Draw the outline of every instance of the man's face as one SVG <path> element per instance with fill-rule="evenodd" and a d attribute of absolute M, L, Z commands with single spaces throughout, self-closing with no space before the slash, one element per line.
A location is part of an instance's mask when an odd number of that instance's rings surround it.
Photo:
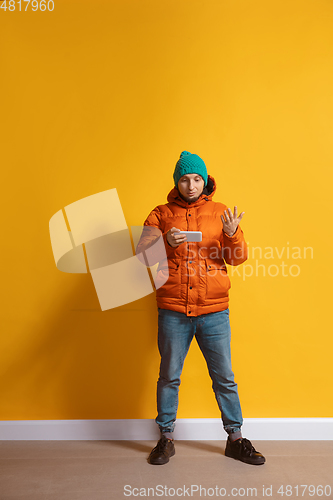
<path fill-rule="evenodd" d="M 204 180 L 200 175 L 196 174 L 186 174 L 179 179 L 178 185 L 178 189 L 183 199 L 188 202 L 194 202 L 199 198 L 202 193 L 204 186 Z"/>

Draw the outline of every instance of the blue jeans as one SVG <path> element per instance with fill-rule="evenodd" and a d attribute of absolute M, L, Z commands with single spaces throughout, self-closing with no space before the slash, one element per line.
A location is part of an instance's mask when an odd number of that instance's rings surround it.
<path fill-rule="evenodd" d="M 229 434 L 240 430 L 243 422 L 237 387 L 231 365 L 231 358 L 230 343 L 231 335 L 229 319 L 229 309 L 219 312 L 201 315 L 197 317 L 189 317 L 182 313 L 158 308 L 158 345 L 161 358 L 160 371 L 157 386 L 157 403 L 158 415 L 155 420 L 159 427 L 161 432 L 170 432 L 174 430 L 178 404 L 178 394 L 180 382 L 180 377 L 183 367 L 184 361 L 194 335 L 205 358 L 211 379 L 213 383 L 213 388 L 220 411 L 224 430 Z"/>

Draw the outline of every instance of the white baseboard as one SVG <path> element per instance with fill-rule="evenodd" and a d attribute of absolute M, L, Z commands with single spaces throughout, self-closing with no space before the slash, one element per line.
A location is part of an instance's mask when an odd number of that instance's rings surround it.
<path fill-rule="evenodd" d="M 0 440 L 156 440 L 159 436 L 158 428 L 154 420 L 148 419 L 98 419 L 94 420 L 34 420 L 12 421 L 0 421 Z M 243 436 L 251 440 L 333 440 L 333 418 L 245 418 L 242 430 Z M 227 435 L 223 429 L 221 420 L 217 418 L 204 419 L 178 419 L 173 437 L 178 440 L 225 440 Z"/>

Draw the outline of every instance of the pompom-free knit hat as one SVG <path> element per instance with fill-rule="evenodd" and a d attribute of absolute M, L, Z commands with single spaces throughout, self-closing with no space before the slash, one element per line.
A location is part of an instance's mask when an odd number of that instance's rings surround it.
<path fill-rule="evenodd" d="M 173 176 L 176 188 L 178 187 L 178 183 L 180 179 L 183 175 L 190 174 L 194 173 L 199 175 L 203 178 L 205 187 L 207 184 L 208 178 L 207 169 L 205 163 L 198 155 L 189 153 L 188 151 L 183 151 L 180 156 L 179 160 L 177 161 Z"/>

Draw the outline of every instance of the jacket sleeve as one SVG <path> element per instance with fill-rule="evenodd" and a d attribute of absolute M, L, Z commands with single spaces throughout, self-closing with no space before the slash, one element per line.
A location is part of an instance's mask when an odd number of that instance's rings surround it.
<path fill-rule="evenodd" d="M 151 266 L 163 260 L 173 253 L 175 249 L 168 244 L 166 237 L 167 231 L 163 233 L 163 223 L 160 210 L 157 206 L 148 216 L 144 223 L 142 234 L 136 248 L 136 253 L 138 258 L 141 253 L 145 258 L 146 265 Z"/>
<path fill-rule="evenodd" d="M 239 225 L 238 226 L 236 232 L 230 237 L 222 230 L 222 255 L 226 263 L 233 266 L 236 266 L 246 261 L 248 257 L 248 250 L 247 245 L 245 241 L 244 235 Z"/>

